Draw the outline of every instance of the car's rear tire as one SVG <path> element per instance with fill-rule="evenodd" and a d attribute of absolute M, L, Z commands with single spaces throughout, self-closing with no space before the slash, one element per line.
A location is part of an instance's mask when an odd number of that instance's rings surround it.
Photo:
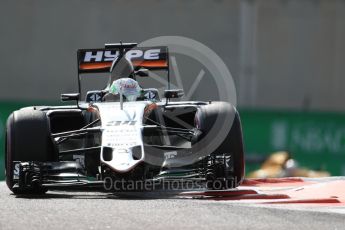
<path fill-rule="evenodd" d="M 217 165 L 211 165 L 208 162 L 206 177 L 207 182 L 206 184 L 209 189 L 225 189 L 237 187 L 241 184 L 244 178 L 245 169 L 244 158 L 244 150 L 242 132 L 240 117 L 238 112 L 231 104 L 224 102 L 212 102 L 211 104 L 200 107 L 196 113 L 196 126 L 202 133 L 198 138 L 197 143 L 201 144 L 197 147 L 197 151 L 204 151 L 208 148 L 207 145 L 211 142 L 220 142 L 214 150 L 209 155 L 209 159 L 216 156 L 220 157 L 229 158 L 231 162 L 229 162 L 231 169 L 230 173 L 226 171 L 229 166 L 225 166 L 226 162 L 220 163 L 218 160 Z M 227 129 L 223 129 L 222 125 L 225 119 L 231 120 L 233 122 L 225 123 L 231 125 L 231 128 Z M 216 134 L 222 130 L 225 130 L 225 132 L 223 140 L 215 140 L 220 137 Z"/>
<path fill-rule="evenodd" d="M 42 162 L 53 161 L 57 161 L 57 156 L 51 135 L 50 136 L 49 120 L 44 112 L 32 109 L 26 109 L 24 110 L 19 110 L 12 113 L 7 120 L 6 131 L 5 156 L 5 167 L 6 182 L 9 189 L 16 194 L 41 194 L 46 192 L 46 189 L 39 187 L 31 187 L 24 189 L 14 188 L 14 179 L 13 181 L 14 166 L 13 161 L 19 161 L 23 162 L 32 161 Z"/>

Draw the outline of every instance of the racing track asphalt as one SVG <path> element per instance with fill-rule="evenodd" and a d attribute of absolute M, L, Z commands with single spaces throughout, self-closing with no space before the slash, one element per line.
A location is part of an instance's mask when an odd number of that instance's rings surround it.
<path fill-rule="evenodd" d="M 345 214 L 303 210 L 297 210 L 274 208 L 244 204 L 206 200 L 160 197 L 148 199 L 138 198 L 120 198 L 102 193 L 90 192 L 50 192 L 45 196 L 32 198 L 24 197 L 17 197 L 8 190 L 4 182 L 0 182 L 0 230 L 13 229 L 17 230 L 44 229 L 304 229 L 345 229 Z"/>

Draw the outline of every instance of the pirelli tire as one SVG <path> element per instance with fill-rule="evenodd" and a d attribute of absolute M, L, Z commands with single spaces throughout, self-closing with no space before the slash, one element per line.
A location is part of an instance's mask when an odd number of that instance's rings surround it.
<path fill-rule="evenodd" d="M 5 168 L 6 182 L 9 189 L 16 194 L 41 194 L 47 191 L 40 186 L 36 186 L 24 189 L 14 188 L 14 179 L 13 181 L 14 166 L 13 161 L 19 161 L 24 162 L 31 161 L 44 162 L 53 161 L 57 161 L 57 156 L 53 142 L 50 133 L 50 127 L 48 118 L 44 112 L 32 109 L 24 109 L 13 112 L 9 117 L 7 121 L 6 130 L 5 155 Z"/>
<path fill-rule="evenodd" d="M 212 189 L 227 189 L 236 187 L 240 185 L 244 179 L 245 170 L 244 149 L 240 117 L 236 108 L 229 103 L 225 102 L 212 102 L 209 104 L 198 108 L 195 117 L 195 125 L 201 132 L 196 141 L 194 151 L 204 151 L 211 148 L 207 162 L 206 181 L 207 188 Z M 223 162 L 219 161 L 223 156 L 225 160 L 230 158 L 230 162 Z M 211 143 L 216 143 L 216 147 L 209 144 Z M 216 158 L 219 159 L 214 162 L 211 161 Z M 220 131 L 224 134 L 219 135 Z"/>

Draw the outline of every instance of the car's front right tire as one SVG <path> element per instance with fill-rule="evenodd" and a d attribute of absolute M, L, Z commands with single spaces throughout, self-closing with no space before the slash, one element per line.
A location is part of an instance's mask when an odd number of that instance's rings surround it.
<path fill-rule="evenodd" d="M 46 192 L 46 189 L 37 186 L 26 188 L 27 189 L 14 188 L 14 169 L 14 162 L 17 161 L 24 162 L 33 161 L 40 162 L 55 161 L 57 160 L 57 156 L 53 142 L 50 133 L 49 122 L 48 118 L 44 112 L 32 109 L 25 109 L 13 112 L 9 117 L 7 121 L 6 130 L 5 157 L 5 168 L 6 182 L 9 189 L 16 194 L 41 194 Z"/>

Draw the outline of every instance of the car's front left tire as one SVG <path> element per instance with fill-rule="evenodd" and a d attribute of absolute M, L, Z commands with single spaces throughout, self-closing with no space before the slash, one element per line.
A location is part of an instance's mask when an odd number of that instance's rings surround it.
<path fill-rule="evenodd" d="M 210 159 L 207 164 L 207 171 L 205 176 L 207 189 L 225 189 L 234 188 L 240 185 L 244 179 L 245 170 L 244 155 L 244 147 L 240 117 L 238 111 L 230 103 L 222 102 L 212 102 L 210 104 L 200 107 L 196 113 L 196 127 L 203 133 L 196 138 L 193 148 L 195 152 L 204 152 L 209 150 L 209 143 L 218 143 L 212 152 L 206 152 L 210 155 L 205 159 Z M 218 133 L 223 132 L 223 138 L 219 138 Z M 228 124 L 230 127 L 224 127 L 224 124 Z M 227 120 L 232 122 L 227 123 L 225 121 Z"/>

